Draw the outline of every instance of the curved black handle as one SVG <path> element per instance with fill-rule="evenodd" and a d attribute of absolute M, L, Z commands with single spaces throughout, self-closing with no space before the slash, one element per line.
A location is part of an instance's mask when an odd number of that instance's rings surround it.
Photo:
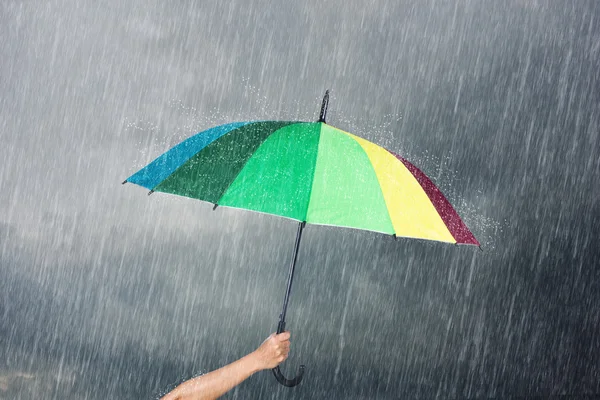
<path fill-rule="evenodd" d="M 272 370 L 278 382 L 284 386 L 289 387 L 293 387 L 299 384 L 302 380 L 305 368 L 305 366 L 301 365 L 299 369 L 299 373 L 296 377 L 292 379 L 288 379 L 284 377 L 280 370 L 279 366 L 278 366 Z"/>

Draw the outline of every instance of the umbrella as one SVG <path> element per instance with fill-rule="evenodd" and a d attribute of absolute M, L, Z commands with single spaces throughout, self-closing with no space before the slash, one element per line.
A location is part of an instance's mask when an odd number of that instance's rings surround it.
<path fill-rule="evenodd" d="M 423 239 L 457 244 L 480 245 L 441 192 L 426 175 L 404 158 L 373 143 L 325 123 L 330 94 L 327 90 L 323 99 L 320 116 L 318 122 L 282 121 L 260 121 L 238 122 L 217 126 L 197 134 L 180 143 L 125 180 L 149 189 L 149 193 L 162 192 L 198 199 L 219 206 L 239 208 L 285 217 L 299 222 L 282 310 L 279 319 L 277 334 L 285 331 L 285 319 L 302 232 L 306 223 L 363 229 L 400 237 Z M 278 367 L 272 371 L 280 384 L 291 387 L 300 383 L 305 369 L 301 366 L 298 375 L 292 379 L 285 378 Z"/>

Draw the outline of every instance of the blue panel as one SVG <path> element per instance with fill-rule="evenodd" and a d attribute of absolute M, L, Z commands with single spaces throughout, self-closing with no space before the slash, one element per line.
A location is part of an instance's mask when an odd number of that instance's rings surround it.
<path fill-rule="evenodd" d="M 127 182 L 136 184 L 151 190 L 175 171 L 181 165 L 209 144 L 218 139 L 225 134 L 252 122 L 237 122 L 218 126 L 199 133 L 183 141 L 161 155 L 149 164 L 127 179 Z"/>

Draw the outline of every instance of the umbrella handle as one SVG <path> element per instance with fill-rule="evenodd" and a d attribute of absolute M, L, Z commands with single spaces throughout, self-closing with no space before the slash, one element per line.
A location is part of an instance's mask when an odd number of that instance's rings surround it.
<path fill-rule="evenodd" d="M 305 369 L 305 365 L 301 365 L 299 369 L 298 375 L 294 378 L 290 379 L 285 378 L 281 372 L 279 366 L 272 369 L 274 375 L 277 381 L 282 385 L 288 387 L 293 387 L 299 384 L 302 380 Z M 285 328 L 285 320 L 280 319 L 277 330 L 277 334 L 284 332 Z"/>
<path fill-rule="evenodd" d="M 298 375 L 292 379 L 288 379 L 284 377 L 280 370 L 279 366 L 278 366 L 272 370 L 277 381 L 282 385 L 288 387 L 293 387 L 299 384 L 302 380 L 305 368 L 302 364 L 299 369 Z"/>

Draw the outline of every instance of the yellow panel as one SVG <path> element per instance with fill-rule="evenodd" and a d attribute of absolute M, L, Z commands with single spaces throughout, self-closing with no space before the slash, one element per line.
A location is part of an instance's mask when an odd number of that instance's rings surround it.
<path fill-rule="evenodd" d="M 342 131 L 353 138 L 363 147 L 371 162 L 378 178 L 393 226 L 398 237 L 420 238 L 452 243 L 457 243 L 425 192 L 409 170 L 405 167 L 403 163 L 387 150 L 366 140 L 346 132 Z"/>

